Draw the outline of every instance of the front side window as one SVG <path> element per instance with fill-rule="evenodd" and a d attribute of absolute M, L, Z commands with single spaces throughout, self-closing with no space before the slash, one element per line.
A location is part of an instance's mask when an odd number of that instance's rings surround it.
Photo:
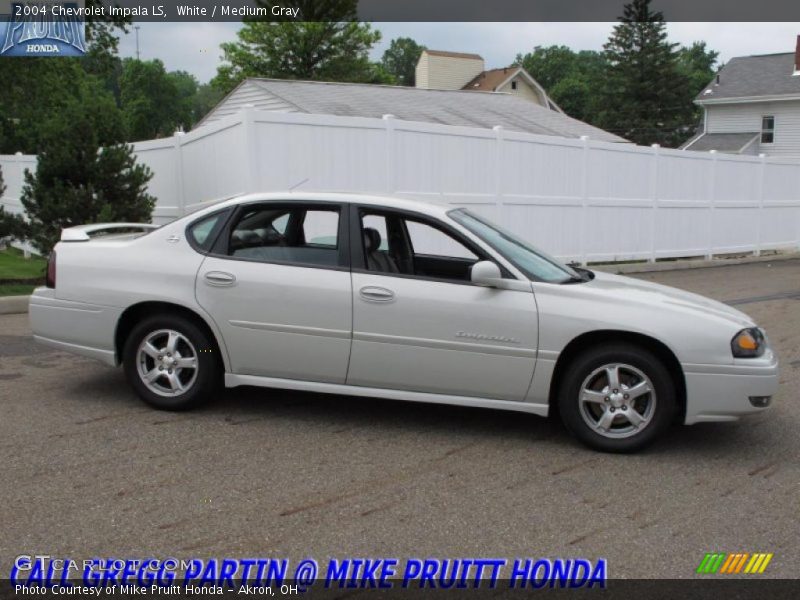
<path fill-rule="evenodd" d="M 375 213 L 363 212 L 361 216 L 361 232 L 365 263 L 365 268 L 370 271 L 386 274 L 395 274 L 469 283 L 471 266 L 481 259 L 463 240 L 424 219 L 393 213 Z"/>
<path fill-rule="evenodd" d="M 478 260 L 477 256 L 465 246 L 448 234 L 427 224 L 408 220 L 406 224 L 412 248 L 415 255 L 421 255 L 434 256 L 442 258 L 457 258 L 470 260 L 474 262 Z"/>
<path fill-rule="evenodd" d="M 763 116 L 762 119 L 761 144 L 770 144 L 774 142 L 775 128 L 775 116 Z"/>
<path fill-rule="evenodd" d="M 552 283 L 562 283 L 574 280 L 582 280 L 581 276 L 573 269 L 534 247 L 524 240 L 465 209 L 456 209 L 448 213 L 451 218 L 466 228 L 501 254 L 530 278 L 536 280 Z"/>
<path fill-rule="evenodd" d="M 244 209 L 230 231 L 227 247 L 227 254 L 232 257 L 267 262 L 280 262 L 324 266 L 339 266 L 338 235 L 340 211 L 336 208 L 309 206 L 276 207 L 268 205 L 257 205 Z"/>

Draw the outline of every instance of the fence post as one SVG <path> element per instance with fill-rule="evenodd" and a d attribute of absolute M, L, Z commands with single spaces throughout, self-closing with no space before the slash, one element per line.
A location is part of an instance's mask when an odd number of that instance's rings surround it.
<path fill-rule="evenodd" d="M 395 180 L 394 176 L 395 170 L 395 116 L 391 114 L 384 114 L 382 118 L 385 128 L 385 157 L 386 161 L 385 166 L 386 190 L 389 194 L 395 194 Z"/>
<path fill-rule="evenodd" d="M 29 220 L 27 213 L 21 201 L 22 191 L 25 184 L 24 176 L 23 157 L 23 153 L 19 151 L 14 154 L 14 162 L 16 166 L 18 186 L 16 197 L 14 198 L 13 207 L 13 214 L 19 214 L 27 221 Z M 23 251 L 23 257 L 27 259 L 31 258 L 31 246 L 29 241 L 25 241 L 20 243 L 18 247 L 21 247 Z M 0 197 L 0 208 L 2 208 L 2 197 Z M 10 208 L 12 203 L 10 202 L 8 204 Z M 37 157 L 37 165 L 38 163 L 38 155 Z M 11 198 L 10 194 L 8 197 Z"/>
<path fill-rule="evenodd" d="M 20 150 L 14 154 L 17 174 L 17 180 L 19 184 L 15 200 L 21 207 L 21 193 L 25 182 L 24 177 L 23 158 L 23 154 Z M 38 154 L 37 156 L 37 165 L 38 163 Z"/>
<path fill-rule="evenodd" d="M 589 142 L 589 136 L 584 135 L 579 137 L 582 144 L 582 158 L 580 188 L 581 210 L 579 222 L 579 261 L 582 267 L 586 267 L 588 263 L 587 248 L 586 241 L 589 229 L 588 225 L 589 221 L 588 216 L 588 183 L 589 153 L 590 149 Z"/>
<path fill-rule="evenodd" d="M 764 215 L 764 192 L 765 170 L 765 165 L 766 153 L 760 153 L 759 156 L 760 161 L 759 164 L 758 189 L 757 195 L 758 201 L 757 216 L 758 214 L 757 229 L 757 242 L 756 249 L 754 253 L 755 256 L 760 256 L 762 252 L 763 238 L 762 240 L 763 232 L 762 234 Z"/>
<path fill-rule="evenodd" d="M 255 132 L 254 112 L 255 108 L 253 104 L 246 104 L 242 110 L 242 125 L 244 129 L 245 147 L 245 151 L 247 154 L 247 164 L 248 168 L 247 177 L 247 188 L 246 193 L 253 193 L 258 191 L 258 141 Z"/>
<path fill-rule="evenodd" d="M 504 213 L 501 208 L 502 206 L 502 186 L 503 182 L 502 171 L 502 147 L 504 136 L 504 128 L 499 125 L 492 127 L 495 137 L 493 163 L 494 176 L 493 188 L 496 213 L 499 217 L 500 224 L 506 225 L 506 221 Z"/>
<path fill-rule="evenodd" d="M 178 203 L 178 212 L 177 219 L 186 215 L 186 200 L 185 193 L 182 154 L 182 139 L 184 132 L 180 131 L 176 131 L 173 136 L 174 150 L 176 192 Z"/>
<path fill-rule="evenodd" d="M 660 155 L 660 145 L 656 143 L 651 145 L 653 156 L 650 178 L 650 183 L 651 217 L 651 241 L 650 256 L 647 261 L 650 263 L 655 263 L 657 259 L 657 244 L 656 239 L 658 215 L 658 203 L 659 199 L 658 188 L 658 171 Z"/>
<path fill-rule="evenodd" d="M 706 260 L 712 260 L 714 255 L 714 230 L 715 224 L 714 220 L 715 214 L 716 188 L 717 166 L 717 150 L 711 150 L 708 152 L 712 155 L 711 172 L 709 179 L 709 212 L 707 233 L 708 237 L 706 256 Z"/>

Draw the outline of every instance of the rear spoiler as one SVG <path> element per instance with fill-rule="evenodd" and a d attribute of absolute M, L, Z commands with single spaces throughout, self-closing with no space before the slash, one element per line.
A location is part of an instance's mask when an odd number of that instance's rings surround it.
<path fill-rule="evenodd" d="M 134 230 L 145 233 L 159 228 L 160 226 L 151 224 L 133 223 L 108 223 L 104 224 L 93 224 L 76 226 L 68 228 L 62 230 L 60 241 L 67 242 L 81 242 L 90 241 L 91 237 L 90 234 L 95 234 L 103 232 L 111 232 L 117 230 Z"/>

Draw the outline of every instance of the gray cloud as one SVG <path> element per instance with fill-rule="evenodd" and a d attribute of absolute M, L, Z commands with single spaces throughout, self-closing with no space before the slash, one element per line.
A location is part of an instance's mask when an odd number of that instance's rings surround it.
<path fill-rule="evenodd" d="M 511 64 L 518 52 L 528 52 L 538 45 L 564 44 L 574 49 L 600 50 L 615 23 L 579 22 L 545 23 L 375 23 L 374 27 L 383 32 L 383 40 L 373 49 L 372 58 L 378 60 L 392 38 L 404 36 L 411 37 L 431 48 L 445 50 L 475 52 L 483 56 L 490 68 Z M 142 59 L 161 58 L 169 70 L 182 69 L 195 74 L 201 82 L 207 82 L 216 72 L 221 53 L 219 46 L 222 42 L 235 40 L 240 23 L 148 23 L 140 23 L 140 49 Z M 800 31 L 800 23 L 721 23 L 703 22 L 697 23 L 675 22 L 668 25 L 670 40 L 683 44 L 690 44 L 694 41 L 706 41 L 709 47 L 720 52 L 723 62 L 734 56 L 794 51 L 795 37 Z M 135 56 L 135 37 L 132 31 L 120 40 L 121 56 Z"/>

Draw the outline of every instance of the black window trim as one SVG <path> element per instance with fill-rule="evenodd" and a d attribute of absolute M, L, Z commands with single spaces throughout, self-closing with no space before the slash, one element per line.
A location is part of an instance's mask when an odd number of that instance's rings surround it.
<path fill-rule="evenodd" d="M 318 200 L 288 199 L 277 199 L 275 200 L 257 200 L 237 205 L 227 220 L 224 227 L 218 235 L 208 255 L 219 259 L 277 265 L 350 272 L 350 249 L 349 220 L 350 204 L 345 202 Z M 317 263 L 308 263 L 296 261 L 270 260 L 228 255 L 228 246 L 232 228 L 244 211 L 260 206 L 268 206 L 272 208 L 286 207 L 294 210 L 300 207 L 324 207 L 329 210 L 339 211 L 339 218 L 337 235 L 338 265 L 324 265 Z"/>
<path fill-rule="evenodd" d="M 350 209 L 350 217 L 349 221 L 350 229 L 353 233 L 350 237 L 350 262 L 352 272 L 405 279 L 409 279 L 478 287 L 483 287 L 470 281 L 424 276 L 412 274 L 380 272 L 367 269 L 361 236 L 362 218 L 363 213 L 374 214 L 390 214 L 426 224 L 447 234 L 466 247 L 478 257 L 478 261 L 488 260 L 497 264 L 501 271 L 502 277 L 507 279 L 518 280 L 518 278 L 503 265 L 499 263 L 484 250 L 453 227 L 444 222 L 424 214 L 408 210 L 377 205 L 351 204 Z"/>
<path fill-rule="evenodd" d="M 761 120 L 760 144 L 775 144 L 776 120 L 774 113 L 771 115 L 762 115 Z M 766 119 L 771 119 L 771 128 L 765 128 L 764 123 Z M 771 136 L 772 141 L 768 142 L 764 141 L 765 134 Z"/>

